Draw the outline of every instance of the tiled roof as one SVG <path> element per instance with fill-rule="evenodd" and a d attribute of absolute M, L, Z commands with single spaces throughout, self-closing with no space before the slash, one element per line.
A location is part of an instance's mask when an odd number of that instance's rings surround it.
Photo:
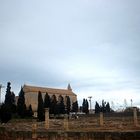
<path fill-rule="evenodd" d="M 25 93 L 25 94 L 29 92 L 33 92 L 38 93 L 39 91 L 43 93 L 47 93 L 46 92 L 49 94 L 57 94 L 68 95 L 72 95 L 76 96 L 76 94 L 71 91 L 73 90 L 63 89 L 57 89 L 53 88 L 41 87 L 26 85 L 25 86 L 24 84 L 23 89 Z"/>

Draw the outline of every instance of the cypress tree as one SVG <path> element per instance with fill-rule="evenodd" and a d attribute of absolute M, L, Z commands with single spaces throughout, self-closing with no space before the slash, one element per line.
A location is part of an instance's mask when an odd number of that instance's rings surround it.
<path fill-rule="evenodd" d="M 89 105 L 87 99 L 83 99 L 82 108 L 82 112 L 83 112 L 87 114 L 89 113 Z"/>
<path fill-rule="evenodd" d="M 89 106 L 87 98 L 85 101 L 85 113 L 88 114 L 89 112 Z"/>
<path fill-rule="evenodd" d="M 105 109 L 106 107 L 106 112 L 110 112 L 111 111 L 109 102 L 107 102 L 106 106 Z"/>
<path fill-rule="evenodd" d="M 0 110 L 0 118 L 2 123 L 6 123 L 12 118 L 11 109 L 9 105 L 7 104 L 2 104 Z"/>
<path fill-rule="evenodd" d="M 17 103 L 17 112 L 20 117 L 24 118 L 26 115 L 26 107 L 24 93 L 22 86 L 19 94 L 19 97 Z"/>
<path fill-rule="evenodd" d="M 38 95 L 38 105 L 37 112 L 38 120 L 40 121 L 44 121 L 45 117 L 44 110 L 44 106 L 41 92 L 39 90 Z"/>
<path fill-rule="evenodd" d="M 12 104 L 11 95 L 11 83 L 9 82 L 8 81 L 7 86 L 5 98 L 5 104 L 7 104 L 11 105 Z"/>
<path fill-rule="evenodd" d="M 77 113 L 78 111 L 78 102 L 77 101 L 73 103 L 72 106 L 72 111 Z"/>
<path fill-rule="evenodd" d="M 60 114 L 64 114 L 65 113 L 65 109 L 64 100 L 62 96 L 60 94 L 59 99 L 57 106 L 57 113 Z"/>
<path fill-rule="evenodd" d="M 11 103 L 12 101 L 11 109 L 12 113 L 16 113 L 16 107 L 17 109 L 16 105 L 15 96 L 14 92 L 11 92 Z"/>
<path fill-rule="evenodd" d="M 5 123 L 9 121 L 12 117 L 12 113 L 16 113 L 15 97 L 15 96 L 14 92 L 11 92 L 11 83 L 9 82 L 8 81 L 7 85 L 5 97 L 5 101 L 4 102 L 1 106 L 0 112 L 2 113 L 0 113 L 1 117 L 1 121 Z"/>
<path fill-rule="evenodd" d="M 71 109 L 71 104 L 70 97 L 68 96 L 66 96 L 66 110 L 67 114 L 69 114 Z"/>
<path fill-rule="evenodd" d="M 95 107 L 95 113 L 99 113 L 100 111 L 100 107 L 97 101 L 96 100 Z"/>
<path fill-rule="evenodd" d="M 57 102 L 55 94 L 54 96 L 53 94 L 51 98 L 50 109 L 50 114 L 57 114 Z"/>
<path fill-rule="evenodd" d="M 7 86 L 5 98 L 5 104 L 10 106 L 11 108 L 13 104 L 14 106 L 15 104 L 15 96 L 14 92 L 11 92 L 11 83 L 9 82 L 8 81 Z"/>
<path fill-rule="evenodd" d="M 46 91 L 46 93 L 44 99 L 44 108 L 50 108 L 50 97 Z"/>
<path fill-rule="evenodd" d="M 106 103 L 103 99 L 102 101 L 102 105 L 101 110 L 102 112 L 106 112 Z"/>
<path fill-rule="evenodd" d="M 7 122 L 12 118 L 12 113 L 15 113 L 16 112 L 15 99 L 15 95 L 12 91 L 11 93 L 11 84 L 12 83 L 8 82 L 7 85 L 5 99 L 4 104 L 2 104 L 1 109 L 1 121 L 6 123 Z"/>
<path fill-rule="evenodd" d="M 28 117 L 32 117 L 33 115 L 32 107 L 30 103 L 28 110 L 27 111 L 27 115 Z"/>
<path fill-rule="evenodd" d="M 84 112 L 86 112 L 86 101 L 87 100 L 83 99 L 82 108 L 82 112 L 86 113 Z"/>

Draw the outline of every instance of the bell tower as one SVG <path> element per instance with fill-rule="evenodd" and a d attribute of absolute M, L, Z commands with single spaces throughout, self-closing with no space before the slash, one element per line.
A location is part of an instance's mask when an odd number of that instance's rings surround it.
<path fill-rule="evenodd" d="M 72 89 L 70 83 L 69 83 L 67 87 L 67 90 L 72 91 Z"/>

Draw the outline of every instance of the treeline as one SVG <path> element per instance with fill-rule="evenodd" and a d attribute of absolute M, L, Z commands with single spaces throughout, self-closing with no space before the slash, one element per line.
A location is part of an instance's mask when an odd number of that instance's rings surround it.
<path fill-rule="evenodd" d="M 71 101 L 69 96 L 66 96 L 65 98 L 65 102 L 63 96 L 59 95 L 58 100 L 57 99 L 55 95 L 53 95 L 50 97 L 47 92 L 45 95 L 44 100 L 43 102 L 42 94 L 39 90 L 38 95 L 38 102 L 37 115 L 39 120 L 42 121 L 44 120 L 45 114 L 45 108 L 49 108 L 49 113 L 52 114 L 56 115 L 61 114 L 69 114 L 71 112 L 78 112 L 78 103 L 77 101 L 71 104 Z"/>
<path fill-rule="evenodd" d="M 101 105 L 99 105 L 99 104 L 96 100 L 95 107 L 95 113 L 101 113 L 99 112 L 107 113 L 108 111 L 108 113 L 113 111 L 110 107 L 110 106 L 109 102 L 105 102 L 103 99 Z M 82 106 L 80 108 L 80 112 L 82 112 L 86 114 L 89 114 L 89 105 L 88 100 L 84 98 L 83 101 Z"/>
<path fill-rule="evenodd" d="M 108 113 L 113 111 L 110 107 L 110 106 L 109 102 L 104 102 L 106 101 L 102 100 L 102 104 L 100 106 L 99 104 L 96 100 L 95 107 L 95 113 L 101 113 L 99 112 Z"/>
<path fill-rule="evenodd" d="M 14 92 L 11 91 L 11 84 L 9 81 L 7 84 L 5 99 L 4 103 L 0 106 L 0 121 L 3 123 L 5 123 L 9 121 L 12 117 L 19 118 L 24 118 L 33 117 L 33 115 L 32 106 L 30 105 L 27 107 L 25 103 L 25 98 L 24 94 L 25 94 L 22 87 L 19 93 L 18 99 L 16 104 L 15 96 Z M 56 115 L 59 114 L 68 114 L 72 111 L 73 112 L 78 112 L 78 103 L 77 101 L 71 104 L 71 101 L 69 96 L 66 96 L 65 102 L 64 104 L 64 100 L 63 96 L 60 95 L 58 98 L 58 101 L 55 95 L 49 96 L 47 92 L 45 95 L 44 99 L 43 101 L 42 94 L 39 90 L 38 95 L 38 99 L 37 116 L 39 121 L 43 121 L 45 118 L 45 108 L 49 108 L 49 113 L 52 114 Z"/>
<path fill-rule="evenodd" d="M 84 98 L 83 101 L 82 106 L 80 108 L 80 112 L 82 112 L 86 114 L 90 113 L 89 112 L 89 105 L 88 100 Z"/>
<path fill-rule="evenodd" d="M 33 117 L 32 105 L 31 107 L 31 105 L 27 106 L 26 107 L 24 93 L 22 86 L 18 97 L 17 103 L 16 104 L 15 96 L 14 92 L 11 91 L 11 83 L 9 82 L 8 81 L 7 85 L 4 104 L 0 105 L 0 121 L 3 123 L 5 123 L 9 121 L 12 117 L 21 118 L 28 118 Z M 54 114 L 54 116 L 60 114 L 68 114 L 71 112 L 78 112 L 79 106 L 78 108 L 78 103 L 77 101 L 73 103 L 71 101 L 69 96 L 65 96 L 65 100 L 63 96 L 59 95 L 58 100 L 55 95 L 52 95 L 51 98 L 47 92 L 45 95 L 43 100 L 42 95 L 42 94 L 39 90 L 38 95 L 38 100 L 37 113 L 37 117 L 39 121 L 44 121 L 45 117 L 45 108 L 49 108 L 49 112 L 50 114 Z M 109 102 L 105 102 L 103 99 L 101 104 L 100 106 L 98 102 L 95 103 L 95 113 L 104 112 L 109 112 L 113 111 L 111 110 Z M 89 112 L 89 104 L 87 99 L 83 99 L 83 102 L 81 108 L 80 106 L 80 111 L 85 113 L 86 114 L 90 113 Z"/>

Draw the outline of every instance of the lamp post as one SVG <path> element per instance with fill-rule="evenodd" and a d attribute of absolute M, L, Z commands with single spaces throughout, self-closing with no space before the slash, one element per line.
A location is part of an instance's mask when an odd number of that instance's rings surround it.
<path fill-rule="evenodd" d="M 91 104 L 91 100 L 92 96 L 87 97 L 89 98 L 90 106 L 90 113 L 91 111 L 91 107 L 92 109 Z"/>
<path fill-rule="evenodd" d="M 0 105 L 1 103 L 1 88 L 5 88 L 4 87 L 1 83 L 0 86 Z"/>
<path fill-rule="evenodd" d="M 131 106 L 132 108 L 132 104 L 133 100 L 131 98 L 130 102 L 131 100 Z"/>

